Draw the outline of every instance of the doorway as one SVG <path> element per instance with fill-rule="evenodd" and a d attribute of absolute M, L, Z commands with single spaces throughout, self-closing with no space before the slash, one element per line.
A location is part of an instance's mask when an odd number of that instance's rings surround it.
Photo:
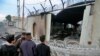
<path fill-rule="evenodd" d="M 35 37 L 36 31 L 36 23 L 34 23 L 33 26 L 33 37 Z"/>

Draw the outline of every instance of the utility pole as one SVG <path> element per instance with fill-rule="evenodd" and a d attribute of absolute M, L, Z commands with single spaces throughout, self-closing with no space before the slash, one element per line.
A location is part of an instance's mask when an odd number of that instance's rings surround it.
<path fill-rule="evenodd" d="M 22 32 L 24 29 L 24 18 L 25 20 L 24 14 L 24 10 L 25 4 L 25 0 L 23 0 L 23 7 L 22 18 Z"/>
<path fill-rule="evenodd" d="M 18 22 L 20 19 L 20 0 L 17 0 L 17 10 L 18 18 Z M 19 21 L 18 24 L 19 26 Z M 17 25 L 17 27 L 18 27 L 18 26 Z"/>

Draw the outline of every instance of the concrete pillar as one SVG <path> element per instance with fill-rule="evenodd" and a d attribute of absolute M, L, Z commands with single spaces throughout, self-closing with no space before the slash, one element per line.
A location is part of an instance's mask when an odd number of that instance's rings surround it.
<path fill-rule="evenodd" d="M 94 10 L 93 21 L 93 30 L 92 35 L 93 41 L 93 45 L 98 46 L 100 47 L 100 0 L 95 0 Z"/>
<path fill-rule="evenodd" d="M 85 11 L 84 9 L 84 14 L 83 21 L 81 34 L 80 41 L 80 45 L 84 45 L 88 46 L 89 45 L 88 42 L 92 41 L 91 35 L 92 29 L 92 18 L 93 20 L 92 16 L 90 16 L 91 5 L 88 6 L 87 5 Z"/>
<path fill-rule="evenodd" d="M 46 40 L 49 41 L 50 40 L 50 36 L 51 24 L 51 14 L 48 14 L 46 20 Z"/>
<path fill-rule="evenodd" d="M 93 17 L 92 18 L 94 19 L 87 19 L 88 17 L 86 16 L 90 16 L 88 14 L 89 11 L 86 12 L 86 9 L 85 12 L 83 22 L 82 31 L 80 40 L 80 44 L 87 45 L 87 42 L 88 40 L 91 41 L 93 46 L 100 47 L 100 0 L 95 0 L 94 9 L 93 13 Z"/>

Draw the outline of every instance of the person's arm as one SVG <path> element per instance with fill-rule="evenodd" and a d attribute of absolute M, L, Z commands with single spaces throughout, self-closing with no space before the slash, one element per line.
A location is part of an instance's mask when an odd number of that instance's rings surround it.
<path fill-rule="evenodd" d="M 34 42 L 32 49 L 34 56 L 36 56 L 36 44 Z"/>
<path fill-rule="evenodd" d="M 15 45 L 18 50 L 20 47 L 21 42 L 20 44 L 21 40 L 21 39 L 19 39 L 17 40 Z"/>
<path fill-rule="evenodd" d="M 51 56 L 50 46 L 49 48 L 48 46 L 48 56 Z"/>
<path fill-rule="evenodd" d="M 33 51 L 34 55 L 35 56 L 36 56 L 36 44 L 34 43 Z"/>
<path fill-rule="evenodd" d="M 0 56 L 2 56 L 2 49 L 0 47 Z"/>
<path fill-rule="evenodd" d="M 38 56 L 38 49 L 36 45 L 35 52 L 35 56 Z"/>
<path fill-rule="evenodd" d="M 18 52 L 16 47 L 15 46 L 14 51 L 15 49 L 14 56 L 18 56 Z"/>

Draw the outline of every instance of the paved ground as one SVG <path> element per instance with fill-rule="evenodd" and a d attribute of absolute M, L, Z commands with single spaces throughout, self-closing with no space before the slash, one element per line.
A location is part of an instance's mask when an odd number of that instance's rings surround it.
<path fill-rule="evenodd" d="M 4 23 L 0 23 L 0 35 L 5 35 L 6 31 L 7 33 L 7 28 L 6 28 Z"/>
<path fill-rule="evenodd" d="M 0 46 L 5 43 L 7 42 L 1 38 L 1 36 L 5 36 L 6 34 L 5 33 L 7 32 L 7 28 L 5 27 L 6 25 L 5 24 L 0 22 Z"/>

